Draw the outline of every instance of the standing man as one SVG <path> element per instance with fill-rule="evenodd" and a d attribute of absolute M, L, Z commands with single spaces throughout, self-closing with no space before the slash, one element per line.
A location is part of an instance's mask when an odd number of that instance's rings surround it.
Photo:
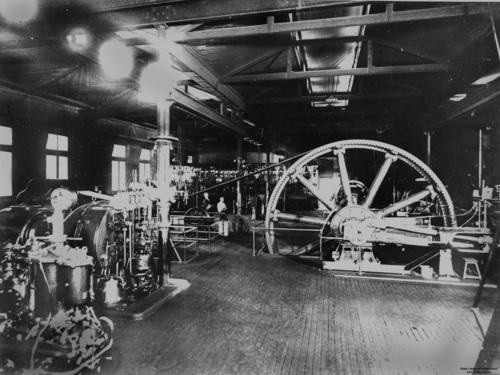
<path fill-rule="evenodd" d="M 206 192 L 202 194 L 204 198 L 201 205 L 202 209 L 206 211 L 207 215 L 208 215 L 209 210 L 211 210 L 213 206 L 212 205 L 210 201 L 208 192 Z"/>
<path fill-rule="evenodd" d="M 220 215 L 219 230 L 219 234 L 225 236 L 223 237 L 228 237 L 228 229 L 229 225 L 228 224 L 227 211 L 227 207 L 224 201 L 224 197 L 221 196 L 217 205 L 217 210 Z"/>

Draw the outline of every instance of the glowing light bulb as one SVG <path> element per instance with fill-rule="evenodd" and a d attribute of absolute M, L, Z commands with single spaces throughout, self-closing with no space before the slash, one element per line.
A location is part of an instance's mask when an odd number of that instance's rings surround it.
<path fill-rule="evenodd" d="M 38 11 L 38 0 L 0 0 L 0 14 L 7 22 L 12 23 L 26 23 L 34 18 Z"/>
<path fill-rule="evenodd" d="M 132 70 L 134 65 L 134 58 L 132 50 L 119 40 L 110 40 L 103 43 L 99 49 L 98 60 L 105 75 L 112 79 L 119 79 L 128 76 Z"/>
<path fill-rule="evenodd" d="M 86 29 L 82 28 L 75 28 L 70 31 L 66 37 L 66 40 L 70 49 L 74 51 L 79 52 L 86 50 L 90 45 L 92 39 L 90 33 Z"/>
<path fill-rule="evenodd" d="M 177 71 L 171 67 L 170 61 L 166 60 L 160 60 L 145 67 L 139 80 L 140 88 L 139 99 L 148 102 L 157 102 L 167 98 L 169 94 L 176 86 L 179 79 L 180 72 Z"/>

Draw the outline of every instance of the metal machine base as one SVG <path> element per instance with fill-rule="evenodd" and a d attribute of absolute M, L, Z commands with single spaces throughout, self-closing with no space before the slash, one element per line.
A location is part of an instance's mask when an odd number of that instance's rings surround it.
<path fill-rule="evenodd" d="M 364 272 L 377 273 L 396 274 L 403 275 L 410 273 L 404 269 L 406 267 L 403 265 L 392 265 L 382 264 L 374 262 L 359 262 L 361 263 L 334 261 L 323 261 L 323 269 L 326 270 L 347 271 L 358 272 L 362 273 Z"/>
<path fill-rule="evenodd" d="M 163 304 L 183 291 L 187 290 L 191 285 L 187 280 L 170 278 L 168 284 L 164 286 L 160 289 L 146 297 L 140 300 L 130 303 L 119 303 L 105 307 L 101 312 L 103 314 L 111 319 L 142 320 L 146 319 L 156 312 Z"/>
<path fill-rule="evenodd" d="M 334 261 L 323 261 L 323 270 L 351 271 L 361 273 L 367 272 L 374 273 L 378 273 L 401 274 L 399 275 L 409 274 L 410 272 L 405 269 L 405 265 L 397 265 L 381 264 L 379 260 L 375 257 L 371 246 L 355 246 L 347 243 L 342 245 L 342 251 L 333 254 Z"/>

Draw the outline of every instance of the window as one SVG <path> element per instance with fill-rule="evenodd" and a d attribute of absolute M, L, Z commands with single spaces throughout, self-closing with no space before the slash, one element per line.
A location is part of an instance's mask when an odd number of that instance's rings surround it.
<path fill-rule="evenodd" d="M 48 135 L 46 147 L 47 152 L 46 157 L 46 178 L 54 180 L 68 180 L 68 137 L 61 135 L 49 133 Z"/>
<path fill-rule="evenodd" d="M 126 190 L 126 147 L 123 145 L 115 144 L 113 148 L 112 157 L 112 187 L 111 185 L 112 191 Z"/>
<path fill-rule="evenodd" d="M 0 197 L 7 197 L 12 195 L 12 128 L 3 126 L 0 126 Z"/>
<path fill-rule="evenodd" d="M 139 166 L 139 182 L 143 182 L 151 178 L 151 151 L 148 149 L 141 149 L 140 159 Z"/>

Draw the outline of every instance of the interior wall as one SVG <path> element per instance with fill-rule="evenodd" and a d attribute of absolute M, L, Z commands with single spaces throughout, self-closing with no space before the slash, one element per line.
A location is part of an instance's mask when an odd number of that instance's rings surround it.
<path fill-rule="evenodd" d="M 478 173 L 479 149 L 479 127 L 475 125 L 466 125 L 450 124 L 450 126 L 444 127 L 434 133 L 432 142 L 433 148 L 433 168 L 446 185 L 456 206 L 469 209 L 472 203 L 472 192 L 479 187 Z M 500 159 L 500 150 L 498 146 L 500 141 L 500 134 L 498 125 L 484 127 L 483 134 L 483 179 L 486 185 L 492 187 L 500 183 L 500 169 L 498 163 Z"/>
<path fill-rule="evenodd" d="M 13 134 L 12 161 L 12 176 L 13 196 L 0 199 L 0 206 L 5 206 L 13 203 L 17 194 L 25 188 L 31 179 L 42 180 L 45 187 L 65 186 L 75 190 L 89 189 L 93 191 L 95 186 L 106 193 L 111 193 L 111 159 L 113 144 L 118 143 L 131 146 L 130 149 L 137 151 L 130 153 L 136 156 L 137 164 L 141 146 L 145 144 L 139 140 L 124 139 L 117 134 L 114 135 L 99 131 L 94 120 L 87 119 L 43 105 L 29 99 L 20 102 L 2 98 L 0 104 L 3 110 L 0 114 L 0 125 L 11 127 Z M 45 160 L 48 133 L 54 133 L 68 136 L 69 150 L 68 180 L 59 181 L 55 180 L 46 181 L 45 176 L 46 171 Z"/>

